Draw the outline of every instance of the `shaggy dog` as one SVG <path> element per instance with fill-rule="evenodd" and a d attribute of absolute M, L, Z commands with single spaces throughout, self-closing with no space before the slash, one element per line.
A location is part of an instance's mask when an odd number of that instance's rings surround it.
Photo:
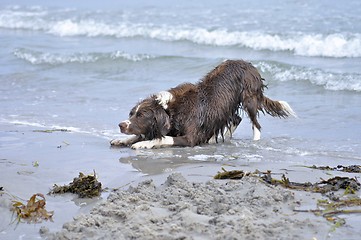
<path fill-rule="evenodd" d="M 155 148 L 169 146 L 194 146 L 206 143 L 213 139 L 217 142 L 219 136 L 224 140 L 225 131 L 231 135 L 242 120 L 240 116 L 241 111 L 246 112 L 252 123 L 254 140 L 259 140 L 261 127 L 257 119 L 259 111 L 269 114 L 274 117 L 285 118 L 295 114 L 290 106 L 285 101 L 274 101 L 263 95 L 264 87 L 263 80 L 256 68 L 250 63 L 240 60 L 227 60 L 219 65 L 196 84 L 186 83 L 151 96 L 141 101 L 130 111 L 129 120 L 121 122 L 119 126 L 122 133 L 135 136 L 125 140 L 112 140 L 110 145 L 119 146 L 130 146 L 134 149 L 147 148 Z"/>

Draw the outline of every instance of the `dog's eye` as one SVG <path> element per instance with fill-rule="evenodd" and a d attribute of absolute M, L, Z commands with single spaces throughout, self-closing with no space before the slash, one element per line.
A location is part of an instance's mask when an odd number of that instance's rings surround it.
<path fill-rule="evenodd" d="M 137 112 L 136 115 L 136 117 L 142 117 L 143 115 L 143 113 L 139 112 Z"/>

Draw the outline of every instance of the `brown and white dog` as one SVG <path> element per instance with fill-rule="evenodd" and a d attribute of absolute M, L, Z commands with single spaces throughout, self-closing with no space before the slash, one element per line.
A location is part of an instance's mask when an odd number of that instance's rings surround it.
<path fill-rule="evenodd" d="M 196 84 L 186 83 L 151 96 L 141 101 L 130 111 L 129 120 L 121 122 L 119 126 L 122 133 L 135 136 L 125 140 L 112 140 L 110 144 L 116 146 L 130 146 L 134 149 L 147 148 L 155 148 L 169 146 L 194 146 L 207 143 L 213 138 L 217 143 L 218 135 L 224 140 L 225 130 L 231 135 L 242 120 L 240 116 L 241 111 L 246 112 L 252 122 L 253 140 L 259 140 L 261 127 L 257 119 L 259 111 L 269 114 L 274 117 L 286 118 L 295 114 L 291 107 L 284 101 L 274 101 L 263 95 L 264 88 L 263 79 L 255 67 L 250 63 L 240 60 L 227 60 L 219 65 Z"/>

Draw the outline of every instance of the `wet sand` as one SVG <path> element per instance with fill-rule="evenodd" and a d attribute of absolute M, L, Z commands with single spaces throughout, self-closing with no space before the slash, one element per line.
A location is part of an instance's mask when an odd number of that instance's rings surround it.
<path fill-rule="evenodd" d="M 33 239 L 37 238 L 62 239 L 105 239 L 109 238 L 128 239 L 290 239 L 358 239 L 361 233 L 357 223 L 361 220 L 361 215 L 342 216 L 346 219 L 346 225 L 335 229 L 333 225 L 323 218 L 310 213 L 294 212 L 294 209 L 302 210 L 315 209 L 318 199 L 326 199 L 320 194 L 286 190 L 280 187 L 269 186 L 252 177 L 247 177 L 241 180 L 213 180 L 213 176 L 224 167 L 228 170 L 240 169 L 253 172 L 257 169 L 261 171 L 271 170 L 278 179 L 283 173 L 293 181 L 303 182 L 307 181 L 314 182 L 334 176 L 347 176 L 351 177 L 360 175 L 315 170 L 283 163 L 257 162 L 246 162 L 240 163 L 214 156 L 214 159 L 196 160 L 190 155 L 196 153 L 198 157 L 206 154 L 211 155 L 212 146 L 183 149 L 178 148 L 137 151 L 110 147 L 107 139 L 67 131 L 42 132 L 34 131 L 38 128 L 20 126 L 5 126 L 0 136 L 1 149 L 0 164 L 0 186 L 7 192 L 0 197 L 0 239 Z M 43 222 L 39 224 L 12 224 L 13 217 L 9 209 L 14 196 L 28 200 L 33 193 L 47 193 L 54 184 L 67 184 L 81 172 L 89 175 L 95 170 L 99 181 L 109 190 L 96 199 L 80 199 L 71 194 L 56 196 L 46 196 L 47 203 L 46 210 L 54 212 L 53 222 Z"/>

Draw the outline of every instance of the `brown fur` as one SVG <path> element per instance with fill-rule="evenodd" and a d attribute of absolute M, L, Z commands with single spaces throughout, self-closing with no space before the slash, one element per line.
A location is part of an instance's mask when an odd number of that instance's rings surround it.
<path fill-rule="evenodd" d="M 263 93 L 265 86 L 262 78 L 256 68 L 250 63 L 240 60 L 227 60 L 219 65 L 204 77 L 196 84 L 186 83 L 178 86 L 169 90 L 173 97 L 165 110 L 159 103 L 156 94 L 142 101 L 135 106 L 130 113 L 129 120 L 131 123 L 128 130 L 120 124 L 121 132 L 128 134 L 135 134 L 141 136 L 138 140 L 150 140 L 169 136 L 173 137 L 174 145 L 183 146 L 194 146 L 206 143 L 214 136 L 223 136 L 225 129 L 229 129 L 233 126 L 237 126 L 241 122 L 240 111 L 245 111 L 249 117 L 254 126 L 261 130 L 261 127 L 257 119 L 259 110 L 275 117 L 286 117 L 290 115 L 288 111 L 284 109 L 280 102 L 274 101 L 264 96 Z"/>

